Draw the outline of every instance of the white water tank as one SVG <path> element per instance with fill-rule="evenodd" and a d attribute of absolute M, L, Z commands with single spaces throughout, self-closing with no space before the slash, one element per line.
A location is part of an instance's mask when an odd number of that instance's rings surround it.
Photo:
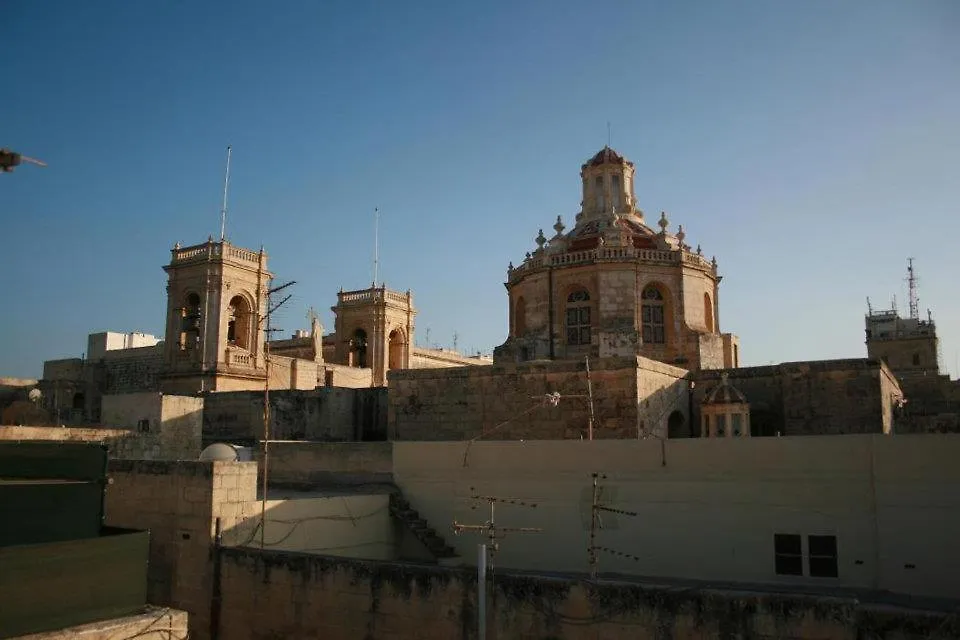
<path fill-rule="evenodd" d="M 249 461 L 253 460 L 253 455 L 252 448 L 248 447 L 243 447 L 226 443 L 215 443 L 206 447 L 201 453 L 199 459 L 201 461 Z"/>

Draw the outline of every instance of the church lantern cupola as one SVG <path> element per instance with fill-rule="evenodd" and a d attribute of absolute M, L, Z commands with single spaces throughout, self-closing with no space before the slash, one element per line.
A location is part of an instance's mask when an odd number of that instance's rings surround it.
<path fill-rule="evenodd" d="M 634 165 L 607 145 L 582 166 L 581 171 L 583 199 L 582 203 L 583 219 L 589 219 L 599 217 L 605 214 L 635 212 L 642 217 L 642 213 L 636 210 L 636 201 L 634 193 Z"/>
<path fill-rule="evenodd" d="M 743 393 L 730 383 L 728 373 L 722 372 L 718 385 L 708 392 L 701 404 L 701 437 L 710 438 L 723 438 L 750 437 L 750 406 Z"/>

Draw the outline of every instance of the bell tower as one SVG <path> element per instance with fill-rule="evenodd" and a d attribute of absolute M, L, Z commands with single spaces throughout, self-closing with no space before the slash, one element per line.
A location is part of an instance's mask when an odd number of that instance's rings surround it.
<path fill-rule="evenodd" d="M 161 390 L 167 393 L 186 394 L 263 388 L 266 372 L 264 357 L 264 338 L 259 322 L 266 312 L 266 296 L 272 276 L 266 269 L 267 257 L 263 250 L 256 252 L 233 245 L 225 241 L 215 242 L 211 238 L 205 243 L 188 247 L 174 246 L 169 264 L 163 267 L 168 274 L 166 332 Z"/>
<path fill-rule="evenodd" d="M 353 367 L 371 369 L 371 386 L 386 386 L 388 370 L 410 368 L 414 334 L 414 318 L 416 314 L 410 290 L 404 293 L 390 290 L 383 285 L 375 285 L 368 289 L 356 291 L 339 291 L 337 305 L 331 308 L 335 315 L 335 333 L 336 337 L 335 362 Z"/>

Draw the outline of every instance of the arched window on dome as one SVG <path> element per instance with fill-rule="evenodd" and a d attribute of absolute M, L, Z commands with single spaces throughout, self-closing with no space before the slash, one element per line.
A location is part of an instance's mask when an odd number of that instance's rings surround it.
<path fill-rule="evenodd" d="M 591 344 L 591 313 L 589 293 L 584 289 L 579 289 L 570 293 L 567 300 L 566 315 L 567 344 L 573 346 Z"/>
<path fill-rule="evenodd" d="M 713 332 L 714 330 L 713 305 L 709 294 L 704 292 L 704 320 L 706 328 L 708 332 Z"/>
<path fill-rule="evenodd" d="M 659 289 L 651 285 L 643 290 L 641 298 L 641 309 L 642 339 L 645 344 L 665 344 L 666 340 L 665 321 L 665 304 L 663 295 Z"/>
<path fill-rule="evenodd" d="M 514 309 L 514 336 L 520 336 L 526 332 L 526 305 L 525 300 L 522 296 L 517 298 Z"/>

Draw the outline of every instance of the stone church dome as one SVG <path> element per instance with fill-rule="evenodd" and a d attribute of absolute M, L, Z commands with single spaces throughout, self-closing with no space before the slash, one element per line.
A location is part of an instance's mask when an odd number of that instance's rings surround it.
<path fill-rule="evenodd" d="M 743 393 L 729 382 L 728 374 L 725 372 L 721 374 L 720 383 L 707 393 L 702 403 L 704 405 L 746 404 L 747 400 Z"/>
<path fill-rule="evenodd" d="M 550 237 L 541 228 L 534 240 L 536 246 L 515 265 L 511 261 L 507 270 L 510 328 L 508 340 L 494 351 L 495 362 L 639 355 L 691 369 L 737 366 L 736 337 L 718 331 L 718 264 L 687 244 L 683 226 L 672 229 L 665 213 L 651 226 L 645 219 L 635 193 L 635 165 L 607 145 L 580 166 L 581 194 L 580 208 L 569 227 L 558 214 Z"/>

